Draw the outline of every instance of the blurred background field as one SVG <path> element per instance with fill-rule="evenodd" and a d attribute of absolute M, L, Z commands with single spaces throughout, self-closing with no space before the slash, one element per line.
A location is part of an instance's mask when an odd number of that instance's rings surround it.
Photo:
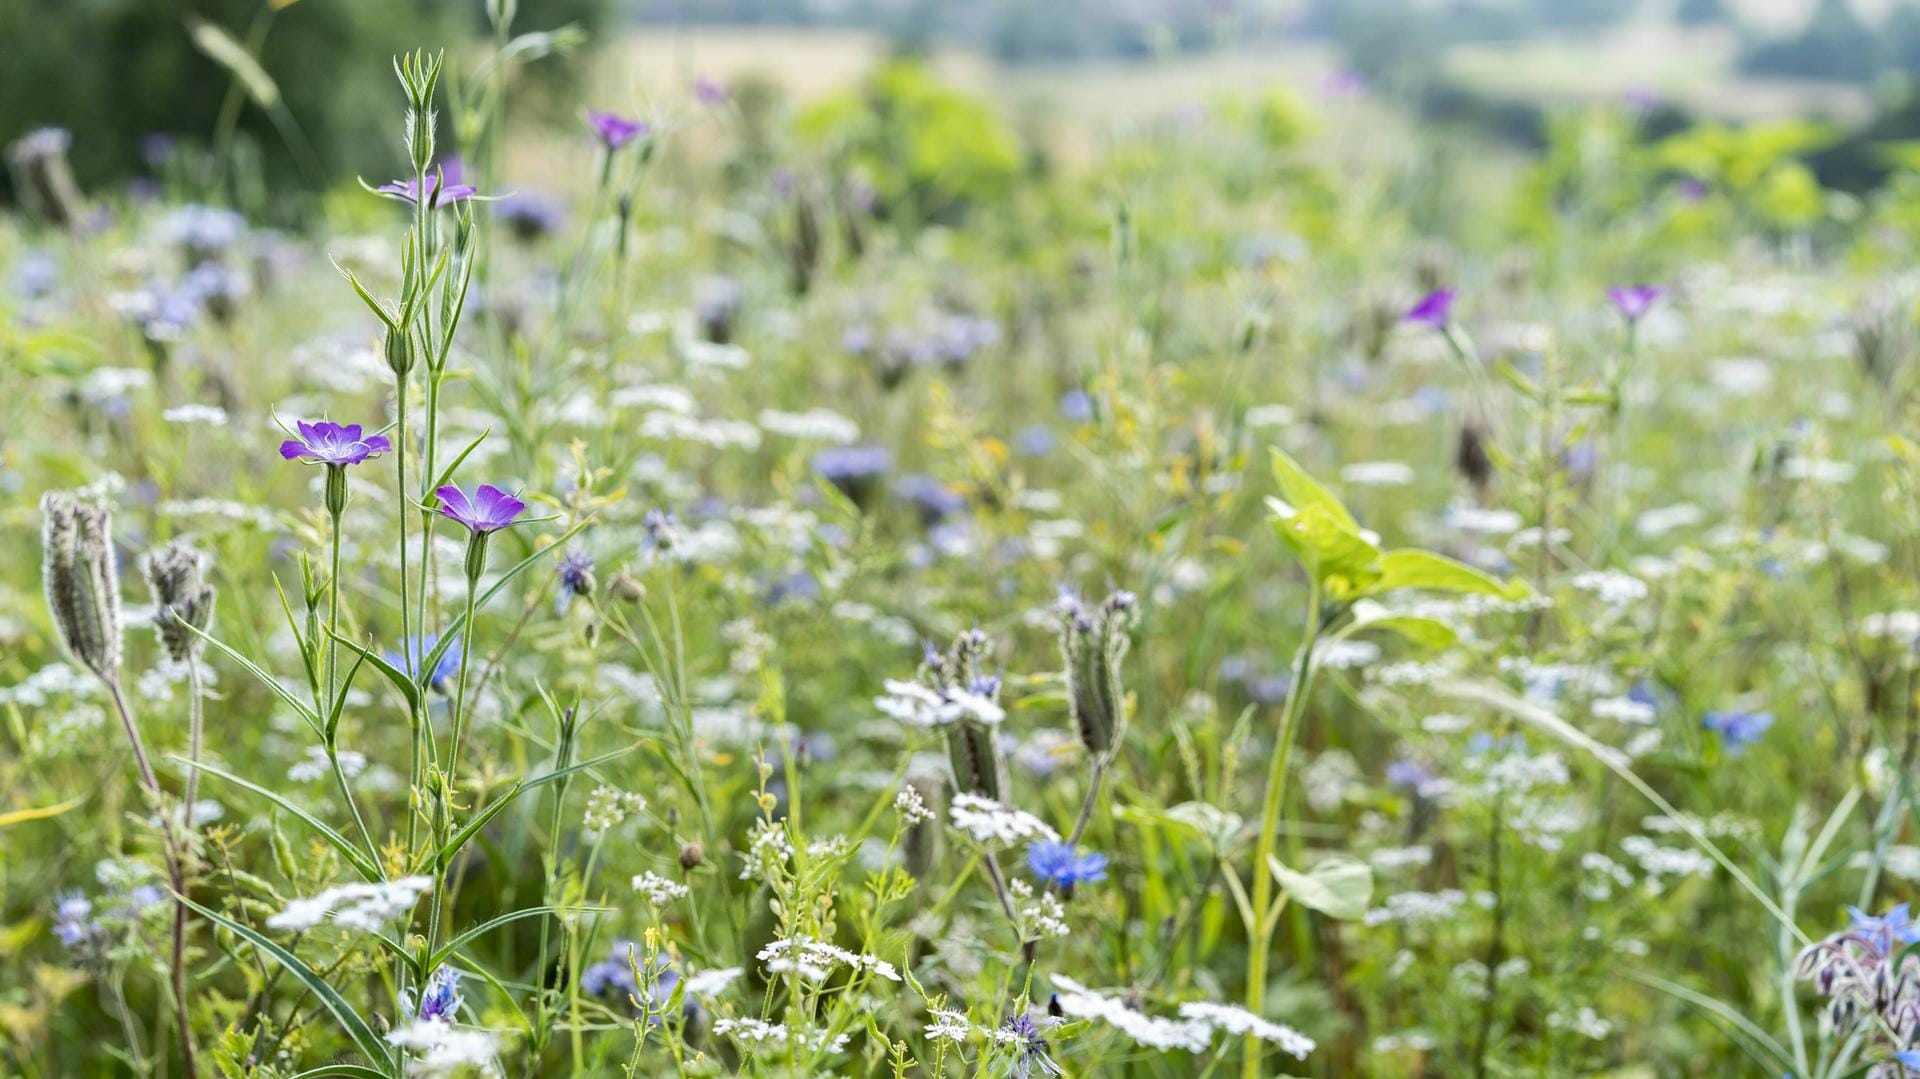
<path fill-rule="evenodd" d="M 268 1079 L 603 1075 L 1260 1076 L 1908 1079 L 1920 1073 L 1920 937 L 1907 908 L 1920 867 L 1920 2 L 1833 0 L 0 0 L 0 1022 L 0 1075 Z M 496 484 L 524 512 L 494 531 L 440 482 Z"/>

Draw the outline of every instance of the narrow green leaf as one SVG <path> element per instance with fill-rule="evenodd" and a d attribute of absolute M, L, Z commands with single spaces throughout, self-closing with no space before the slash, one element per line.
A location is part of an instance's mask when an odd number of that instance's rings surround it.
<path fill-rule="evenodd" d="M 575 525 L 552 543 L 539 548 L 503 574 L 499 579 L 476 598 L 475 611 L 482 609 L 514 579 L 542 558 L 559 554 L 565 542 L 593 523 L 590 518 Z M 464 609 L 452 619 L 420 665 L 419 684 L 424 686 L 428 673 L 436 669 L 441 660 L 466 628 L 466 614 Z"/>
<path fill-rule="evenodd" d="M 447 484 L 456 470 L 467 458 L 489 435 L 491 429 L 487 428 L 477 436 L 449 462 L 429 488 L 422 501 L 423 507 L 431 509 L 434 505 L 438 488 Z"/>
<path fill-rule="evenodd" d="M 368 1024 L 340 994 L 294 953 L 256 930 L 205 907 L 184 896 L 177 896 L 180 902 L 207 918 L 247 940 L 277 961 L 305 985 L 334 1016 L 367 1058 L 391 1069 L 393 1061 L 385 1045 Z M 384 1077 L 389 1073 L 368 1069 L 360 1073 Z"/>
<path fill-rule="evenodd" d="M 282 100 L 278 86 L 258 61 L 241 43 L 220 27 L 197 16 L 189 15 L 186 21 L 190 38 L 199 50 L 231 73 L 241 84 L 257 105 L 270 109 Z"/>
<path fill-rule="evenodd" d="M 333 630 L 329 630 L 329 635 L 336 641 L 354 651 L 359 658 L 355 665 L 356 670 L 361 662 L 371 662 L 405 698 L 412 713 L 418 713 L 421 708 L 421 687 L 407 674 L 382 656 Z"/>
<path fill-rule="evenodd" d="M 513 922 L 539 916 L 551 915 L 558 916 L 564 912 L 560 909 L 547 904 L 498 916 L 468 929 L 453 938 L 431 955 L 425 965 L 428 970 L 436 969 L 455 955 L 466 944 L 491 930 Z M 590 907 L 572 908 L 564 913 L 607 913 L 611 908 Z"/>
<path fill-rule="evenodd" d="M 274 677 L 237 651 L 206 632 L 182 622 L 190 630 L 214 646 L 225 655 L 239 664 L 290 707 L 318 734 L 321 730 L 320 718 L 313 708 L 293 695 Z"/>
<path fill-rule="evenodd" d="M 368 881 L 378 883 L 385 879 L 369 856 L 361 851 L 342 835 L 308 812 L 276 792 L 204 762 L 195 762 L 177 754 L 169 758 L 179 765 L 195 768 L 267 798 L 308 825 L 325 839 Z"/>

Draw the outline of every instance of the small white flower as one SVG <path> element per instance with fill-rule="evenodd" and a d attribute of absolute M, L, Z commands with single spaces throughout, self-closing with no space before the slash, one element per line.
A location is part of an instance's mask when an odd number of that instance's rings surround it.
<path fill-rule="evenodd" d="M 676 899 L 686 897 L 691 892 L 687 886 L 659 875 L 650 870 L 632 878 L 632 887 L 644 896 L 649 904 L 656 908 L 662 907 Z"/>
<path fill-rule="evenodd" d="M 979 843 L 1012 845 L 1036 839 L 1058 840 L 1058 833 L 1039 819 L 1025 812 L 973 794 L 957 794 L 949 809 L 949 823 Z"/>

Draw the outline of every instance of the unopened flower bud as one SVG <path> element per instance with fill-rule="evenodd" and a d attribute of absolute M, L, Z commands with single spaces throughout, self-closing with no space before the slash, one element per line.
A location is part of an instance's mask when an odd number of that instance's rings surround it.
<path fill-rule="evenodd" d="M 625 603 L 637 604 L 645 600 L 646 592 L 644 584 L 637 579 L 623 571 L 615 574 L 609 581 L 609 589 L 612 595 Z"/>
<path fill-rule="evenodd" d="M 121 657 L 121 622 L 117 575 L 112 547 L 110 511 L 103 505 L 78 502 L 68 495 L 50 494 L 43 499 L 44 584 L 48 603 L 63 643 L 76 660 L 107 681 L 116 679 Z"/>
<path fill-rule="evenodd" d="M 404 327 L 390 327 L 386 332 L 383 344 L 383 355 L 388 366 L 398 377 L 405 377 L 414 366 L 415 354 L 411 337 Z"/>
<path fill-rule="evenodd" d="M 679 863 L 683 871 L 690 872 L 704 862 L 704 848 L 699 842 L 689 842 L 682 847 L 679 853 Z"/>
<path fill-rule="evenodd" d="M 348 498 L 346 466 L 338 464 L 327 464 L 325 476 L 325 507 L 330 517 L 337 519 L 343 514 Z"/>

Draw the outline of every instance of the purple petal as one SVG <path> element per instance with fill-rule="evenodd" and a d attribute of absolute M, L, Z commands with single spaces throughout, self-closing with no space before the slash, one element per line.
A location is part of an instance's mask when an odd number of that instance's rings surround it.
<path fill-rule="evenodd" d="M 473 505 L 466 493 L 456 485 L 448 484 L 436 489 L 435 494 L 440 503 L 439 512 L 465 525 L 473 516 Z"/>
<path fill-rule="evenodd" d="M 391 451 L 392 447 L 389 437 L 382 435 L 374 435 L 363 439 L 364 443 L 370 452 L 383 454 Z"/>
<path fill-rule="evenodd" d="M 312 452 L 306 444 L 298 440 L 290 439 L 282 443 L 280 449 L 281 456 L 286 460 L 294 460 L 302 457 L 311 456 Z"/>

